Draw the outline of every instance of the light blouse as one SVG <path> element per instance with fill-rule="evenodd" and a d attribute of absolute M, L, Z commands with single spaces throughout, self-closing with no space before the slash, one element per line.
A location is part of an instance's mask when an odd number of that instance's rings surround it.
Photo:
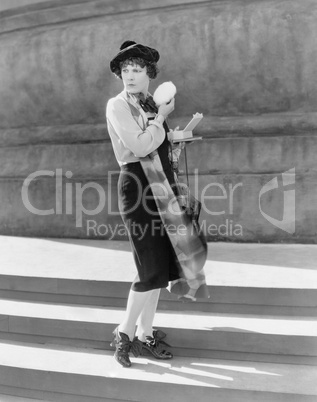
<path fill-rule="evenodd" d="M 115 97 L 110 99 L 107 104 L 106 110 L 107 126 L 116 158 L 120 166 L 129 163 L 138 161 L 149 154 L 160 146 L 164 140 L 166 134 L 163 125 L 159 119 L 148 120 L 148 117 L 152 117 L 156 115 L 152 113 L 145 113 L 139 104 L 136 97 L 124 90 Z"/>

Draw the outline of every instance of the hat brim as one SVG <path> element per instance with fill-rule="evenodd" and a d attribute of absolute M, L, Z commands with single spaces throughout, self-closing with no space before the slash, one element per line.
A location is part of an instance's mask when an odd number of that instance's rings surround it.
<path fill-rule="evenodd" d="M 156 62 L 158 61 L 160 57 L 159 52 L 155 49 L 140 44 L 136 44 L 126 48 L 122 50 L 111 60 L 110 64 L 110 68 L 113 73 L 120 68 L 120 62 L 130 58 L 141 58 L 147 61 Z"/>

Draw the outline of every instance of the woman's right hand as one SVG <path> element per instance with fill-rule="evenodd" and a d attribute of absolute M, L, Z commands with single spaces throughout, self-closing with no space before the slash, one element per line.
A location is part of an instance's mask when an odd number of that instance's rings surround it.
<path fill-rule="evenodd" d="M 171 98 L 173 99 L 168 103 L 165 103 L 160 106 L 159 105 L 158 111 L 158 115 L 162 115 L 164 118 L 164 119 L 174 110 L 175 106 L 175 98 Z"/>

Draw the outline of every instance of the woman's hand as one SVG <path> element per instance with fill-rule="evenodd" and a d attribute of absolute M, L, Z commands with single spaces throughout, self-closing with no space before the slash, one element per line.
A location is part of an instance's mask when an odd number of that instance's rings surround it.
<path fill-rule="evenodd" d="M 165 103 L 160 106 L 159 107 L 158 111 L 158 115 L 162 115 L 165 120 L 167 116 L 174 110 L 175 106 L 175 98 L 173 98 L 169 103 Z"/>
<path fill-rule="evenodd" d="M 179 149 L 180 151 L 184 149 L 186 144 L 184 141 L 183 142 L 175 143 L 173 145 L 173 149 Z"/>

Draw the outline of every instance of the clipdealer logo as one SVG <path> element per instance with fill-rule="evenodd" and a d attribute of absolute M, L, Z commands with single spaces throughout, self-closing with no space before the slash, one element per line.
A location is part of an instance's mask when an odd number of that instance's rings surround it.
<path fill-rule="evenodd" d="M 108 188 L 104 189 L 100 184 L 93 182 L 83 183 L 64 183 L 65 178 L 70 180 L 73 176 L 72 172 L 68 171 L 63 175 L 62 169 L 56 169 L 56 171 L 41 170 L 30 174 L 24 181 L 21 191 L 22 198 L 24 206 L 32 213 L 38 215 L 50 215 L 55 214 L 59 215 L 65 213 L 69 215 L 75 214 L 76 220 L 76 227 L 82 227 L 83 223 L 83 215 L 93 216 L 100 213 L 105 209 L 107 199 L 107 209 L 108 215 L 119 215 L 118 210 L 113 210 L 112 205 L 111 182 L 112 176 L 118 172 L 108 172 Z M 273 225 L 290 234 L 295 233 L 295 167 L 282 173 L 281 178 L 277 176 L 272 179 L 261 188 L 258 197 L 258 204 L 259 210 L 263 217 Z M 202 210 L 209 215 L 222 215 L 226 214 L 233 215 L 234 194 L 237 189 L 243 187 L 243 183 L 230 184 L 228 189 L 220 183 L 208 183 L 203 189 L 199 197 L 198 186 L 198 172 L 195 170 L 195 192 L 196 198 L 200 198 L 202 203 Z M 55 177 L 55 208 L 47 209 L 38 209 L 33 205 L 29 196 L 29 187 L 32 182 L 37 180 L 42 176 L 48 176 Z M 282 181 L 283 197 L 283 213 L 281 221 L 274 217 L 264 210 L 264 195 L 271 192 L 281 192 L 281 187 L 278 183 Z M 87 209 L 83 204 L 84 192 L 88 190 L 96 192 L 95 197 L 97 205 L 92 209 Z M 230 235 L 242 236 L 242 226 L 238 224 L 234 224 L 234 221 L 227 219 L 226 223 L 230 230 Z M 210 209 L 211 204 L 206 201 L 217 200 L 226 202 L 226 205 L 221 204 L 221 210 L 214 211 Z M 223 224 L 218 227 L 213 222 L 208 229 L 208 234 L 212 235 L 221 234 L 219 229 L 225 225 Z M 209 190 L 214 188 L 218 189 L 221 194 L 206 194 Z M 73 213 L 73 206 L 76 208 Z M 139 201 L 144 202 L 141 198 Z"/>
<path fill-rule="evenodd" d="M 279 189 L 278 176 L 275 177 L 263 186 L 259 194 L 259 208 L 261 213 L 265 219 L 275 226 L 288 233 L 291 234 L 295 233 L 295 188 L 289 189 L 284 189 L 285 186 L 295 185 L 295 167 L 282 173 L 283 193 L 283 216 L 281 220 L 275 218 L 264 212 L 261 206 L 261 199 L 263 195 L 269 192 L 274 190 Z"/>

